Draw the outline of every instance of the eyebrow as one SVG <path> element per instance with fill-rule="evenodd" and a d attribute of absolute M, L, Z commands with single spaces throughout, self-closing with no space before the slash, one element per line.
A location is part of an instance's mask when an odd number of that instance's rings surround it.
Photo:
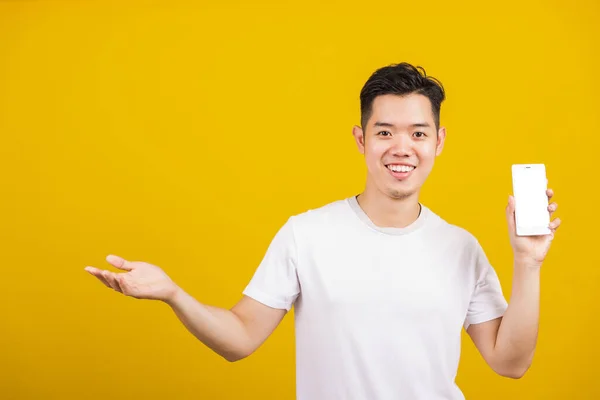
<path fill-rule="evenodd" d="M 391 128 L 395 127 L 395 125 L 391 123 L 387 122 L 376 121 L 374 124 L 375 127 L 387 127 Z M 420 122 L 409 125 L 411 128 L 420 127 L 424 127 L 428 128 L 432 126 L 429 123 L 425 122 Z"/>

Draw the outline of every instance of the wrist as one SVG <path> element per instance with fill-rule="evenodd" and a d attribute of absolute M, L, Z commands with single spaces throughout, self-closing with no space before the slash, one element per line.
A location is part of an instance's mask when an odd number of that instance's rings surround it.
<path fill-rule="evenodd" d="M 164 302 L 168 305 L 172 307 L 178 303 L 184 293 L 184 292 L 179 286 L 175 285 L 174 285 L 172 289 L 167 292 L 166 296 L 161 300 Z"/>
<path fill-rule="evenodd" d="M 542 263 L 540 262 L 527 257 L 515 256 L 514 259 L 514 268 L 520 270 L 535 271 L 539 271 L 541 267 Z"/>

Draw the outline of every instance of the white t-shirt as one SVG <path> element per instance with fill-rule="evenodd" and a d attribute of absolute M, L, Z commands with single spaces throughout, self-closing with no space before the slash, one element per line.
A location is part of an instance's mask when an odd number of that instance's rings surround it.
<path fill-rule="evenodd" d="M 476 239 L 467 231 L 446 222 L 423 205 L 418 219 L 407 228 L 380 228 L 374 225 L 359 205 L 354 196 L 291 217 L 276 234 L 244 294 L 270 307 L 290 310 L 293 304 L 295 308 L 296 354 L 296 391 L 298 400 L 389 400 L 393 399 L 452 400 L 465 399 L 455 382 L 460 355 L 461 329 L 502 316 L 507 307 L 497 276 Z"/>

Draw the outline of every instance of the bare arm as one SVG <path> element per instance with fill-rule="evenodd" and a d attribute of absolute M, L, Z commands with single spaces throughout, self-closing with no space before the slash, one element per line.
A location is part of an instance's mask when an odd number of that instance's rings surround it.
<path fill-rule="evenodd" d="M 476 346 L 488 364 L 499 374 L 507 377 L 518 378 L 522 377 L 531 365 L 536 347 L 538 335 L 540 300 L 540 273 L 542 264 L 546 257 L 555 234 L 561 223 L 559 218 L 553 219 L 549 226 L 552 234 L 536 236 L 517 236 L 515 226 L 515 205 L 514 198 L 510 196 L 506 211 L 510 240 L 514 255 L 513 285 L 509 305 L 503 317 L 480 324 L 470 325 L 467 331 Z M 557 209 L 557 205 L 554 201 L 547 207 L 551 217 Z M 550 201 L 554 194 L 552 189 L 548 189 L 546 193 Z"/>
<path fill-rule="evenodd" d="M 229 361 L 237 361 L 250 355 L 262 344 L 278 325 L 286 314 L 286 310 L 271 308 L 245 296 L 230 310 L 202 304 L 175 284 L 159 267 L 143 262 L 131 262 L 115 256 L 110 256 L 106 258 L 110 264 L 127 272 L 117 273 L 92 267 L 84 268 L 108 287 L 134 298 L 160 300 L 169 305 L 186 328 L 202 343 Z"/>
<path fill-rule="evenodd" d="M 181 290 L 168 303 L 185 326 L 198 340 L 229 361 L 237 361 L 250 355 L 268 338 L 286 314 L 286 310 L 270 308 L 245 295 L 231 310 L 201 304 L 191 296 Z"/>
<path fill-rule="evenodd" d="M 521 378 L 529 368 L 532 362 L 537 340 L 539 319 L 540 268 L 531 268 L 516 262 L 515 267 L 512 292 L 508 308 L 503 317 L 483 323 L 470 325 L 467 331 L 485 360 L 495 372 L 503 376 L 514 378 Z"/>

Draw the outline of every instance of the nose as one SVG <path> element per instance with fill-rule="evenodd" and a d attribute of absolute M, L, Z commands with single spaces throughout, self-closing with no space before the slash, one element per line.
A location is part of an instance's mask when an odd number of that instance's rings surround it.
<path fill-rule="evenodd" d="M 393 156 L 402 157 L 411 156 L 413 152 L 413 143 L 411 139 L 406 135 L 399 135 L 394 138 L 394 142 L 390 151 Z"/>

